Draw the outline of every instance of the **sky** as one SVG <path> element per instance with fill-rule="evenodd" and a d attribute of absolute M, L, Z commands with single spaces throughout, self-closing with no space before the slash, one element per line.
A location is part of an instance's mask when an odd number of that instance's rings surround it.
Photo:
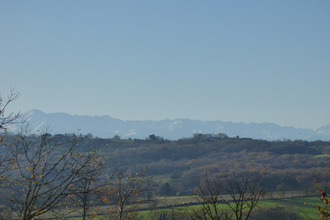
<path fill-rule="evenodd" d="M 7 110 L 24 112 L 34 109 L 39 109 L 47 113 L 64 112 L 75 115 L 105 115 L 124 120 L 157 120 L 182 118 L 239 122 L 273 122 L 283 126 L 315 129 L 330 123 L 330 0 L 313 1 L 297 0 L 288 1 L 274 0 L 265 1 L 185 0 L 122 0 L 100 0 L 96 1 L 74 0 L 67 1 L 63 0 L 51 1 L 0 0 L 0 91 L 2 97 L 6 97 L 11 88 L 20 93 L 20 98 L 11 104 Z"/>

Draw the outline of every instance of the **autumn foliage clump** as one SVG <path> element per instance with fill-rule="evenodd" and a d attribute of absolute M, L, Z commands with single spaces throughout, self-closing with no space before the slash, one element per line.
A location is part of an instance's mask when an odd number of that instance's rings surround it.
<path fill-rule="evenodd" d="M 323 218 L 328 219 L 330 215 L 330 212 L 328 211 L 328 207 L 330 203 L 330 198 L 325 191 L 320 187 L 320 183 L 319 183 L 318 179 L 315 178 L 316 186 L 318 190 L 320 193 L 320 200 L 322 201 L 322 205 L 318 205 L 318 210 L 321 218 Z"/>

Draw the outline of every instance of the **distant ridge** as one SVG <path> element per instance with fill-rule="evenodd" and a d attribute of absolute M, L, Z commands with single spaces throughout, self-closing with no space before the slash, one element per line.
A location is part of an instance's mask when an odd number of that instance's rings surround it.
<path fill-rule="evenodd" d="M 219 121 L 207 121 L 184 119 L 153 121 L 149 120 L 143 121 L 126 121 L 113 118 L 109 116 L 92 116 L 72 115 L 65 113 L 45 113 L 37 109 L 22 114 L 29 124 L 31 131 L 41 130 L 48 128 L 50 132 L 54 134 L 59 133 L 77 133 L 86 134 L 90 133 L 95 136 L 105 138 L 110 138 L 117 135 L 123 138 L 146 138 L 151 134 L 173 140 L 187 137 L 191 137 L 195 133 L 207 133 L 211 134 L 224 133 L 230 137 L 236 136 L 268 140 L 281 140 L 285 139 L 296 140 L 330 140 L 330 125 L 322 127 L 316 130 L 290 127 L 283 127 L 273 123 L 239 123 Z M 12 127 L 11 131 L 15 132 L 18 128 Z"/>

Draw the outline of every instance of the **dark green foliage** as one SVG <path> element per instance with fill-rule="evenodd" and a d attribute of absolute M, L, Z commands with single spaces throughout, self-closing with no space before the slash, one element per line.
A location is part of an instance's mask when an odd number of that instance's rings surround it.
<path fill-rule="evenodd" d="M 159 194 L 162 196 L 167 196 L 171 195 L 172 191 L 171 187 L 170 187 L 169 183 L 164 183 L 166 184 L 162 184 L 160 187 Z"/>

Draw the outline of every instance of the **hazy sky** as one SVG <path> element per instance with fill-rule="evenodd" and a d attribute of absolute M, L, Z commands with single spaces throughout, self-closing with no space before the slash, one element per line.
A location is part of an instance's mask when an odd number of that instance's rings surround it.
<path fill-rule="evenodd" d="M 289 1 L 247 1 L 147 0 L 115 1 L 51 0 L 18 1 L 0 0 L 0 92 L 4 97 L 12 87 L 22 95 L 9 109 L 26 111 L 37 108 L 45 112 L 63 112 L 82 115 L 106 115 L 125 120 L 154 120 L 182 118 L 244 122 L 274 122 L 280 125 L 308 128 L 316 128 L 330 123 L 330 0 L 313 1 L 295 0 Z"/>

